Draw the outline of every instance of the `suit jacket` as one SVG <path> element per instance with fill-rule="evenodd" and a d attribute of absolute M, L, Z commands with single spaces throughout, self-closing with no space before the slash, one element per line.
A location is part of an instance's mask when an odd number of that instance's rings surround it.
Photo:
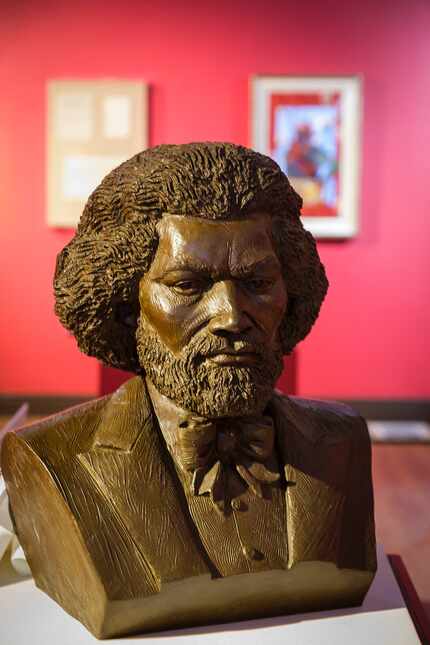
<path fill-rule="evenodd" d="M 275 425 L 278 458 L 285 475 L 286 541 L 288 558 L 284 568 L 273 570 L 263 566 L 251 573 L 235 569 L 234 562 L 221 573 L 214 564 L 214 555 L 200 536 L 164 442 L 143 380 L 136 376 L 113 394 L 71 409 L 30 426 L 18 434 L 6 435 L 2 451 L 2 465 L 17 532 L 37 584 L 100 638 L 135 631 L 360 604 L 376 570 L 369 434 L 364 421 L 345 405 L 285 397 L 275 392 L 268 409 Z"/>

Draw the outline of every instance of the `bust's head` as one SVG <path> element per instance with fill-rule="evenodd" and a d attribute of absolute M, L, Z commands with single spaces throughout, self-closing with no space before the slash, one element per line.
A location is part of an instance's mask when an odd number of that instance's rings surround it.
<path fill-rule="evenodd" d="M 75 336 L 81 350 L 112 366 L 147 375 L 159 391 L 186 408 L 205 416 L 229 416 L 255 413 L 264 407 L 282 367 L 282 355 L 291 352 L 297 342 L 305 337 L 316 319 L 328 285 L 312 236 L 304 230 L 299 217 L 301 200 L 273 160 L 241 146 L 219 143 L 176 145 L 163 145 L 140 153 L 110 173 L 89 198 L 75 237 L 58 256 L 55 278 L 56 312 L 62 322 Z"/>

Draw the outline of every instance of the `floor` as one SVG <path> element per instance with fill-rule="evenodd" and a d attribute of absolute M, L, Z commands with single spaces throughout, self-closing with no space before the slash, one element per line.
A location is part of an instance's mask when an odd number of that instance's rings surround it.
<path fill-rule="evenodd" d="M 420 444 L 396 444 L 373 444 L 373 474 L 375 497 L 375 509 L 377 540 L 384 545 L 386 553 L 394 553 L 401 556 L 430 621 L 430 445 Z"/>
<path fill-rule="evenodd" d="M 373 446 L 373 474 L 375 497 L 375 509 L 377 540 L 382 543 L 387 554 L 397 554 L 401 556 L 430 621 L 430 443 L 400 444 L 376 443 Z M 0 416 L 0 429 L 9 418 Z"/>

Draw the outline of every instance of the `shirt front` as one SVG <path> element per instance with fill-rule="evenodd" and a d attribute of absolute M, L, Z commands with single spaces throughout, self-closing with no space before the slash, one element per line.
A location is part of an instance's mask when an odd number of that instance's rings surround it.
<path fill-rule="evenodd" d="M 148 381 L 148 389 L 157 419 L 168 449 L 188 506 L 189 512 L 208 556 L 222 577 L 236 574 L 256 572 L 274 569 L 286 569 L 288 560 L 287 527 L 285 492 L 282 477 L 269 486 L 264 486 L 264 493 L 262 497 L 257 496 L 247 487 L 232 500 L 230 513 L 225 514 L 218 512 L 209 494 L 195 495 L 192 491 L 192 473 L 186 471 L 181 467 L 177 452 L 177 437 L 180 419 L 186 412 L 161 394 Z M 276 468 L 281 475 L 275 449 L 270 458 L 272 469 Z"/>

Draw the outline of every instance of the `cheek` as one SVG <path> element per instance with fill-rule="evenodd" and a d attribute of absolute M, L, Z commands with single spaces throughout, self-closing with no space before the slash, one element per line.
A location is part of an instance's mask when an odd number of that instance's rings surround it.
<path fill-rule="evenodd" d="M 279 319 L 279 323 L 281 322 L 287 310 L 288 302 L 288 297 L 286 289 L 282 279 L 278 285 L 275 300 L 275 309 Z"/>
<path fill-rule="evenodd" d="M 140 290 L 139 297 L 141 310 L 145 318 L 159 335 L 161 339 L 172 353 L 180 352 L 186 344 L 190 334 L 190 319 L 195 318 L 194 307 L 188 305 L 184 305 L 174 293 L 166 289 L 163 285 L 154 284 L 150 285 L 144 285 Z"/>
<path fill-rule="evenodd" d="M 286 312 L 288 299 L 283 282 L 276 285 L 270 295 L 261 296 L 257 313 L 260 323 L 264 328 L 268 334 L 273 336 L 277 331 Z"/>

